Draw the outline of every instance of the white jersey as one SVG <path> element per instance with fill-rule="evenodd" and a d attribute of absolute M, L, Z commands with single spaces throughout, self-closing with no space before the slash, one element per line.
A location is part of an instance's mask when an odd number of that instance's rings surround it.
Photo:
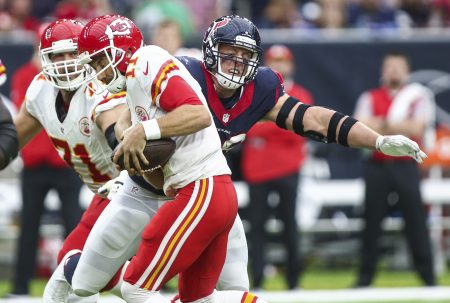
<path fill-rule="evenodd" d="M 85 84 L 79 88 L 73 96 L 66 116 L 62 122 L 58 119 L 56 101 L 59 90 L 44 78 L 42 74 L 38 74 L 33 80 L 28 89 L 25 98 L 26 110 L 41 123 L 61 157 L 77 172 L 84 183 L 94 192 L 107 181 L 117 176 L 118 172 L 110 157 L 112 152 L 101 130 L 94 121 L 99 113 L 121 103 L 125 103 L 125 93 L 109 96 L 102 96 L 92 93 Z"/>
<path fill-rule="evenodd" d="M 160 102 L 163 94 L 171 78 L 177 76 L 182 78 L 196 94 L 206 108 L 208 109 L 206 100 L 197 81 L 193 78 L 181 62 L 160 47 L 154 46 L 146 46 L 139 49 L 130 60 L 127 72 L 127 102 L 130 108 L 133 125 L 139 122 L 163 116 L 167 113 Z M 169 187 L 180 188 L 196 180 L 217 175 L 232 174 L 222 153 L 220 139 L 213 122 L 210 126 L 195 133 L 185 136 L 172 137 L 176 143 L 176 151 L 163 169 L 165 181 L 164 190 Z"/>

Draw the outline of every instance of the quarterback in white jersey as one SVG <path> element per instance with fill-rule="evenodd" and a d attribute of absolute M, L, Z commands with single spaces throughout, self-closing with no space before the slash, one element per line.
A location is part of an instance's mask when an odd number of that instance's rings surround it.
<path fill-rule="evenodd" d="M 135 257 L 131 261 L 125 272 L 122 294 L 127 302 L 170 302 L 159 294 L 161 287 L 175 275 L 179 273 L 179 294 L 182 302 L 240 302 L 244 301 L 265 302 L 252 294 L 240 291 L 214 291 L 225 259 L 228 233 L 237 214 L 237 198 L 230 176 L 230 171 L 221 150 L 220 140 L 214 126 L 204 98 L 198 85 L 179 61 L 158 47 L 142 47 L 142 36 L 138 28 L 127 18 L 109 15 L 96 18 L 85 26 L 79 38 L 78 44 L 81 62 L 90 64 L 99 80 L 112 92 L 127 90 L 127 102 L 133 117 L 133 125 L 126 131 L 114 159 L 124 153 L 126 167 L 133 173 L 128 163 L 132 161 L 140 174 L 139 158 L 147 162 L 142 152 L 146 141 L 169 137 L 174 139 L 177 145 L 174 155 L 163 168 L 165 193 L 175 198 L 161 206 L 143 232 L 141 243 Z M 96 287 L 77 279 L 84 252 L 72 280 L 74 292 L 82 296 L 91 295 Z M 124 199 L 142 191 L 145 187 L 133 186 L 133 179 L 127 178 L 121 191 L 115 196 Z"/>
<path fill-rule="evenodd" d="M 207 107 L 206 101 L 196 80 L 191 76 L 182 63 L 158 46 L 144 46 L 136 51 L 131 59 L 127 69 L 127 98 L 131 113 L 132 122 L 134 126 L 141 122 L 145 125 L 146 121 L 153 123 L 152 119 L 157 119 L 176 109 L 183 101 L 185 91 L 191 88 L 195 93 L 194 101 L 200 100 L 205 107 Z M 205 128 L 193 134 L 187 134 L 187 124 L 180 135 L 173 137 L 176 143 L 176 149 L 169 161 L 163 168 L 164 178 L 164 189 L 178 189 L 196 180 L 218 175 L 231 174 L 221 149 L 221 143 L 215 127 L 212 122 Z M 170 81 L 171 89 L 166 89 Z M 166 103 L 160 102 L 162 98 Z"/>

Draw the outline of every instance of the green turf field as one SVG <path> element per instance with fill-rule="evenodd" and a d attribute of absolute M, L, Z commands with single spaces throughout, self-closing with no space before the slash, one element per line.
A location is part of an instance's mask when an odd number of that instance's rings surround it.
<path fill-rule="evenodd" d="M 319 270 L 310 270 L 305 272 L 299 286 L 303 289 L 307 290 L 336 289 L 347 289 L 354 283 L 355 275 L 354 271 L 336 270 Z M 400 272 L 382 271 L 377 275 L 374 286 L 386 288 L 393 287 L 413 287 L 421 285 L 420 281 L 416 276 L 414 272 Z M 271 291 L 279 291 L 287 289 L 282 274 L 278 274 L 267 278 L 263 286 L 264 290 Z M 31 294 L 34 296 L 41 296 L 47 280 L 37 279 L 33 281 L 31 288 Z M 11 290 L 11 285 L 10 281 L 0 280 L 0 299 Z M 450 273 L 447 273 L 440 277 L 438 281 L 440 286 L 450 286 Z M 177 281 L 172 281 L 169 285 L 168 291 L 173 292 Z M 427 302 L 440 303 L 445 301 L 419 301 L 415 302 L 407 301 L 410 303 Z M 390 303 L 385 301 L 383 303 Z M 366 301 L 365 303 L 371 303 Z"/>

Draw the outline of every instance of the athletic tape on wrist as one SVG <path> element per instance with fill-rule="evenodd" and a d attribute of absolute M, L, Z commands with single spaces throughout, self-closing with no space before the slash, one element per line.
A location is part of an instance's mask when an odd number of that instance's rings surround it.
<path fill-rule="evenodd" d="M 158 123 L 156 119 L 151 119 L 149 120 L 140 122 L 142 125 L 144 129 L 145 135 L 147 140 L 156 140 L 161 138 L 161 132 Z"/>

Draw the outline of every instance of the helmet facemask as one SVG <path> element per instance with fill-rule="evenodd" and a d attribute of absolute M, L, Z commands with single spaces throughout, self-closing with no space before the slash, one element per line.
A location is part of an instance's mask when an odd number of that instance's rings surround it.
<path fill-rule="evenodd" d="M 109 38 L 110 45 L 95 52 L 91 54 L 85 52 L 79 55 L 79 63 L 83 65 L 90 76 L 86 80 L 86 82 L 92 81 L 96 83 L 96 88 L 95 93 L 99 94 L 103 93 L 106 89 L 111 93 L 115 94 L 125 90 L 126 77 L 119 71 L 117 67 L 120 63 L 125 57 L 125 51 L 121 49 L 114 46 L 114 42 L 113 38 Z M 108 62 L 101 70 L 97 71 L 88 63 L 90 63 L 100 56 L 105 56 Z M 106 71 L 110 67 L 114 75 L 108 83 L 104 83 L 98 79 L 98 76 Z"/>
<path fill-rule="evenodd" d="M 54 55 L 66 53 L 73 53 L 77 51 L 77 44 L 71 39 L 67 39 L 54 42 L 53 43 L 52 47 L 46 48 L 40 50 L 40 56 L 43 73 L 46 79 L 57 88 L 69 91 L 73 91 L 79 88 L 85 82 L 85 71 L 82 65 L 81 66 L 76 58 L 72 59 L 59 61 L 53 61 L 52 58 Z"/>
<path fill-rule="evenodd" d="M 217 64 L 214 75 L 221 86 L 227 89 L 236 89 L 248 82 L 254 79 L 259 65 L 261 54 L 260 52 L 256 51 L 247 44 L 243 43 L 235 43 L 229 45 L 247 49 L 252 54 L 250 58 L 244 58 L 220 52 L 219 49 L 219 42 L 212 48 L 212 52 L 216 59 Z M 222 70 L 222 64 L 224 60 L 230 61 L 234 63 L 234 68 L 231 68 L 232 72 Z M 243 73 L 238 72 L 241 65 L 243 65 Z"/>

